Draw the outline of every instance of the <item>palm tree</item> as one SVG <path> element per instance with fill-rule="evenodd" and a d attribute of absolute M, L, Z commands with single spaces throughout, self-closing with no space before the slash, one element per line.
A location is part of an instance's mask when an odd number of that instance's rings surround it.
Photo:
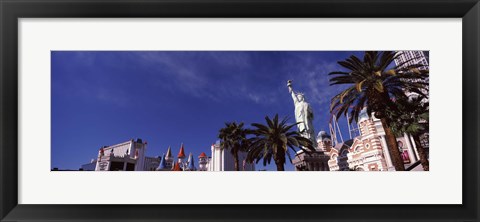
<path fill-rule="evenodd" d="M 398 97 L 405 96 L 406 91 L 413 92 L 420 95 L 424 95 L 422 91 L 428 84 L 425 80 L 428 76 L 428 71 L 419 69 L 423 65 L 406 65 L 407 61 L 392 67 L 393 61 L 401 54 L 389 51 L 384 52 L 368 51 L 364 53 L 363 61 L 353 55 L 343 61 L 337 63 L 348 70 L 332 72 L 328 75 L 336 75 L 330 79 L 330 85 L 344 84 L 350 86 L 332 98 L 330 110 L 337 118 L 341 115 L 346 115 L 350 110 L 350 117 L 348 122 L 357 121 L 360 111 L 366 106 L 368 115 L 374 114 L 376 118 L 380 119 L 385 132 L 386 141 L 393 165 L 397 171 L 405 170 L 401 156 L 397 146 L 395 135 L 390 128 L 390 123 L 384 112 L 388 108 L 394 110 L 395 106 L 393 100 Z"/>
<path fill-rule="evenodd" d="M 422 166 L 425 171 L 429 171 L 429 161 L 425 150 L 420 141 L 420 136 L 425 133 L 429 131 L 429 103 L 423 101 L 425 97 L 417 96 L 418 97 L 406 98 L 399 98 L 395 101 L 397 109 L 395 110 L 387 110 L 387 118 L 389 119 L 391 128 L 396 136 L 400 136 L 405 133 L 412 136 L 414 142 L 418 152 Z"/>
<path fill-rule="evenodd" d="M 226 123 L 224 128 L 220 129 L 218 137 L 219 137 L 221 141 L 220 145 L 222 149 L 229 149 L 232 154 L 234 158 L 234 167 L 235 171 L 239 171 L 239 167 L 238 152 L 242 151 L 246 151 L 248 146 L 248 142 L 246 137 L 247 135 L 247 129 L 243 129 L 244 123 L 238 123 L 233 122 L 231 123 Z"/>
<path fill-rule="evenodd" d="M 267 125 L 256 123 L 250 124 L 255 128 L 249 133 L 254 136 L 249 139 L 250 143 L 249 150 L 247 156 L 247 161 L 252 162 L 256 160 L 257 164 L 261 158 L 263 161 L 263 165 L 270 164 L 272 157 L 277 167 L 277 171 L 284 171 L 285 158 L 286 154 L 291 162 L 292 160 L 288 147 L 296 153 L 295 147 L 307 152 L 315 150 L 310 140 L 301 136 L 301 134 L 297 131 L 291 129 L 298 124 L 287 125 L 288 118 L 284 118 L 280 123 L 277 113 L 272 121 L 267 115 L 265 118 Z"/>

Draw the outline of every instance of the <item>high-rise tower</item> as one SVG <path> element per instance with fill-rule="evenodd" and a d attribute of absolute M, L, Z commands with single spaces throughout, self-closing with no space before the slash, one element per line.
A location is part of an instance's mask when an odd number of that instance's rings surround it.
<path fill-rule="evenodd" d="M 399 55 L 395 60 L 395 64 L 398 66 L 405 67 L 418 64 L 423 65 L 418 69 L 424 70 L 428 70 L 429 68 L 429 52 L 427 51 L 401 51 L 400 50 Z"/>

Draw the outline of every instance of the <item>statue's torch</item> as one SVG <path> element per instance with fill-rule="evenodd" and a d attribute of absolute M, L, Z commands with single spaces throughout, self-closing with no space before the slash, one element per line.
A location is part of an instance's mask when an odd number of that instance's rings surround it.
<path fill-rule="evenodd" d="M 287 82 L 287 86 L 289 90 L 290 94 L 291 93 L 293 89 L 292 88 L 292 80 L 288 80 Z"/>

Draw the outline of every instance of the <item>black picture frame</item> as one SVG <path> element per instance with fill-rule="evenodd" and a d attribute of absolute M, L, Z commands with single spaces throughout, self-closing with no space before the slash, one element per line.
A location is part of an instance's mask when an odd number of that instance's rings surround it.
<path fill-rule="evenodd" d="M 171 221 L 308 221 L 479 221 L 479 214 L 479 130 L 479 51 L 480 5 L 477 0 L 289 0 L 155 0 L 120 0 L 116 1 L 102 0 L 98 1 L 88 0 L 0 0 L 1 29 L 0 90 L 0 215 L 1 221 L 144 221 L 148 220 Z M 463 186 L 463 204 L 459 205 L 18 205 L 18 198 L 18 72 L 18 18 L 53 18 L 75 18 L 79 17 L 96 18 L 147 17 L 212 17 L 216 18 L 237 17 L 279 18 L 306 17 L 325 17 L 420 18 L 440 18 L 449 17 L 462 18 L 463 70 L 462 78 L 463 126 L 462 146 L 463 150 Z M 422 185 L 412 182 L 412 189 Z M 315 188 L 310 192 L 321 192 Z"/>

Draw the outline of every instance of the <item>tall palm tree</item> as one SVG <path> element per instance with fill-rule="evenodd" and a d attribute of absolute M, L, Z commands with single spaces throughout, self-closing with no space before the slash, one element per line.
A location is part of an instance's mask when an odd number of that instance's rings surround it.
<path fill-rule="evenodd" d="M 396 136 L 400 136 L 405 133 L 412 136 L 414 142 L 418 152 L 422 166 L 425 171 L 429 171 L 429 161 L 425 150 L 420 141 L 420 136 L 425 133 L 429 132 L 429 103 L 423 101 L 425 97 L 417 96 L 418 97 L 404 98 L 399 98 L 395 101 L 397 109 L 395 110 L 387 110 L 387 118 L 389 119 L 391 128 Z"/>
<path fill-rule="evenodd" d="M 405 96 L 406 91 L 413 92 L 424 96 L 422 90 L 428 86 L 425 80 L 428 76 L 428 71 L 420 69 L 421 64 L 407 65 L 407 61 L 392 67 L 393 61 L 401 54 L 390 51 L 381 52 L 375 51 L 368 51 L 364 53 L 363 61 L 353 55 L 343 61 L 337 63 L 347 70 L 332 72 L 328 75 L 335 75 L 330 80 L 330 85 L 344 84 L 350 86 L 332 98 L 330 110 L 337 118 L 341 115 L 346 115 L 350 112 L 349 122 L 357 121 L 360 111 L 366 106 L 368 115 L 374 114 L 376 118 L 380 119 L 385 132 L 386 141 L 393 165 L 397 171 L 405 170 L 402 158 L 398 149 L 395 136 L 390 127 L 390 123 L 385 114 L 387 107 L 394 110 L 395 106 L 393 100 L 397 97 Z"/>
<path fill-rule="evenodd" d="M 222 149 L 229 149 L 232 154 L 234 158 L 234 167 L 235 171 L 239 171 L 239 165 L 238 152 L 242 151 L 246 151 L 248 147 L 247 134 L 247 129 L 244 129 L 244 123 L 237 124 L 235 121 L 230 123 L 225 123 L 225 128 L 220 129 L 218 137 L 221 141 L 220 145 Z"/>
<path fill-rule="evenodd" d="M 247 161 L 252 162 L 256 160 L 257 164 L 261 158 L 263 161 L 263 165 L 269 164 L 273 158 L 277 167 L 277 171 L 284 171 L 285 157 L 286 155 L 292 162 L 292 158 L 288 149 L 289 148 L 295 152 L 296 152 L 295 147 L 307 152 L 315 150 L 312 143 L 309 139 L 302 137 L 300 133 L 292 128 L 300 123 L 289 125 L 287 123 L 288 119 L 284 118 L 280 123 L 277 113 L 273 119 L 271 119 L 267 116 L 265 118 L 267 125 L 256 123 L 251 124 L 254 128 L 249 133 L 254 136 L 249 139 L 250 142 L 249 149 L 247 156 Z"/>

